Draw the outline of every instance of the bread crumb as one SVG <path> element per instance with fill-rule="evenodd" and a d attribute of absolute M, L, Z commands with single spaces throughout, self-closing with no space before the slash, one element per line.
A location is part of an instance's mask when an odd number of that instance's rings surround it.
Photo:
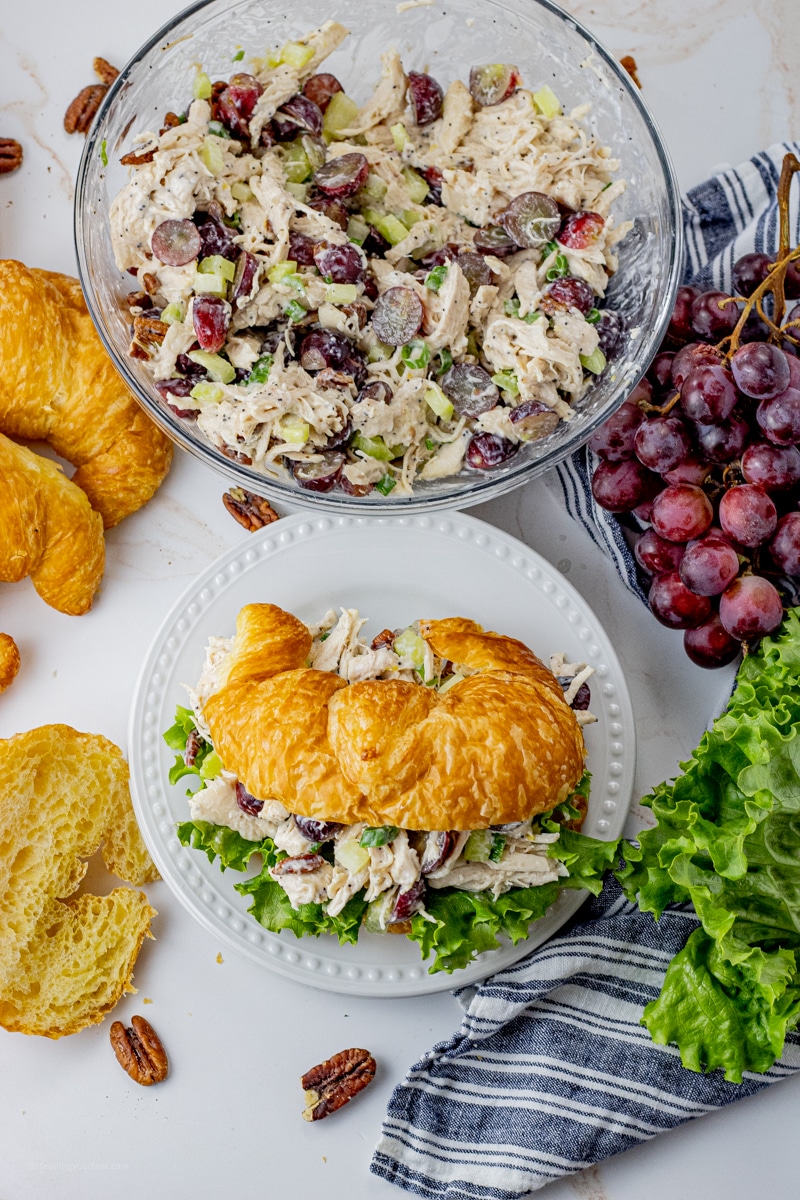
<path fill-rule="evenodd" d="M 433 6 L 434 0 L 402 0 L 402 2 L 396 5 L 396 11 L 398 14 L 402 14 L 407 11 L 417 8 L 429 6 Z"/>
<path fill-rule="evenodd" d="M 216 957 L 216 962 L 219 964 L 223 964 L 224 960 L 222 955 L 219 951 Z"/>
<path fill-rule="evenodd" d="M 144 1004 L 152 1004 L 153 1002 L 152 998 L 147 997 L 143 997 L 142 1002 Z"/>

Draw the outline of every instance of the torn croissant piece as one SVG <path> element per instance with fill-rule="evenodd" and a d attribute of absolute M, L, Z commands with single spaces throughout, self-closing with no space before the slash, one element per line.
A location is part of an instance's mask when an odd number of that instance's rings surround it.
<path fill-rule="evenodd" d="M 252 604 L 240 611 L 232 652 L 222 668 L 217 690 L 203 703 L 203 714 L 220 758 L 254 796 L 278 798 L 292 814 L 345 823 L 392 824 L 408 830 L 469 830 L 524 820 L 566 799 L 583 774 L 585 750 L 581 731 L 556 679 L 530 650 L 516 639 L 485 631 L 473 621 L 459 617 L 420 623 L 420 634 L 436 654 L 471 672 L 443 693 L 403 680 L 372 679 L 348 685 L 336 674 L 306 667 L 312 637 L 301 621 L 273 605 Z"/>
<path fill-rule="evenodd" d="M 113 526 L 147 502 L 165 477 L 172 458 L 172 444 L 140 407 L 111 362 L 92 324 L 77 280 L 55 273 L 30 268 L 12 259 L 0 261 L 0 430 L 13 437 L 47 441 L 59 455 L 78 468 L 72 481 L 86 493 L 93 508 L 102 515 L 105 529 Z"/>
<path fill-rule="evenodd" d="M 11 685 L 19 670 L 20 664 L 20 656 L 18 648 L 13 638 L 5 633 L 0 633 L 0 694 Z"/>
<path fill-rule="evenodd" d="M 92 509 L 84 492 L 70 481 L 56 464 L 15 443 L 0 433 L 0 580 L 15 583 L 29 575 L 36 590 L 49 605 L 68 615 L 79 615 L 88 611 L 102 578 L 105 558 L 102 517 Z"/>

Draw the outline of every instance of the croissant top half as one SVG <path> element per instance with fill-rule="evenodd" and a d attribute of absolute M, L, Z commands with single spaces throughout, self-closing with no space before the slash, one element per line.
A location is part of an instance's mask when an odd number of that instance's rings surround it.
<path fill-rule="evenodd" d="M 305 624 L 273 604 L 250 604 L 239 612 L 236 635 L 220 688 L 206 700 L 203 712 L 219 757 L 255 797 L 279 799 L 291 813 L 318 819 L 429 830 L 466 830 L 523 820 L 564 800 L 583 775 L 585 750 L 581 731 L 555 677 L 522 642 L 484 630 L 473 621 L 460 617 L 421 622 L 421 634 L 438 656 L 476 671 L 442 693 L 404 680 L 371 680 L 348 685 L 339 675 L 306 667 L 312 639 Z"/>

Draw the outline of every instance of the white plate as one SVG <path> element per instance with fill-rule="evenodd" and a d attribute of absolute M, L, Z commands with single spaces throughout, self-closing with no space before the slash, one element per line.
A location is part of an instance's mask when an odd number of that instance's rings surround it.
<path fill-rule="evenodd" d="M 595 667 L 591 706 L 599 721 L 585 730 L 593 782 L 585 833 L 606 840 L 620 836 L 630 801 L 634 770 L 635 740 L 631 702 L 618 660 L 603 628 L 581 597 L 548 562 L 509 535 L 462 514 L 391 519 L 311 516 L 299 513 L 250 536 L 203 572 L 168 613 L 145 659 L 132 703 L 129 748 L 134 804 L 144 837 L 163 877 L 182 904 L 218 938 L 279 974 L 323 989 L 359 995 L 394 997 L 431 993 L 474 982 L 515 961 L 551 936 L 583 902 L 586 892 L 564 891 L 545 916 L 533 925 L 527 941 L 488 952 L 461 972 L 428 974 L 416 944 L 403 937 L 362 934 L 357 946 L 339 946 L 334 937 L 296 939 L 292 933 L 272 934 L 247 914 L 249 900 L 233 890 L 240 873 L 222 872 L 201 853 L 180 846 L 173 825 L 188 818 L 184 781 L 171 788 L 166 777 L 174 758 L 160 736 L 173 722 L 175 705 L 188 703 L 182 684 L 199 678 L 208 635 L 231 636 L 240 607 L 249 602 L 274 602 L 309 622 L 338 606 L 356 607 L 371 620 L 367 632 L 402 626 L 418 619 L 463 615 L 527 643 L 544 659 L 556 649 Z"/>

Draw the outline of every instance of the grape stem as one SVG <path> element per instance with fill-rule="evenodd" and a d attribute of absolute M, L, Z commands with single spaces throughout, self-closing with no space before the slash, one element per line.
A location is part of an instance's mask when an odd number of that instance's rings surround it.
<path fill-rule="evenodd" d="M 729 336 L 723 339 L 718 345 L 728 361 L 739 347 L 741 333 L 754 308 L 770 331 L 770 340 L 779 343 L 785 337 L 800 346 L 800 339 L 787 331 L 798 324 L 798 320 L 790 322 L 784 327 L 781 323 L 785 309 L 784 283 L 786 274 L 791 263 L 800 260 L 800 246 L 790 249 L 789 196 L 793 175 L 800 170 L 800 162 L 794 154 L 788 152 L 784 157 L 777 191 L 780 225 L 780 241 L 776 259 L 765 279 L 753 292 L 749 298 L 735 297 L 732 301 L 744 300 L 744 306 L 737 324 Z M 772 318 L 764 311 L 763 302 L 768 293 L 773 295 L 774 311 Z"/>

